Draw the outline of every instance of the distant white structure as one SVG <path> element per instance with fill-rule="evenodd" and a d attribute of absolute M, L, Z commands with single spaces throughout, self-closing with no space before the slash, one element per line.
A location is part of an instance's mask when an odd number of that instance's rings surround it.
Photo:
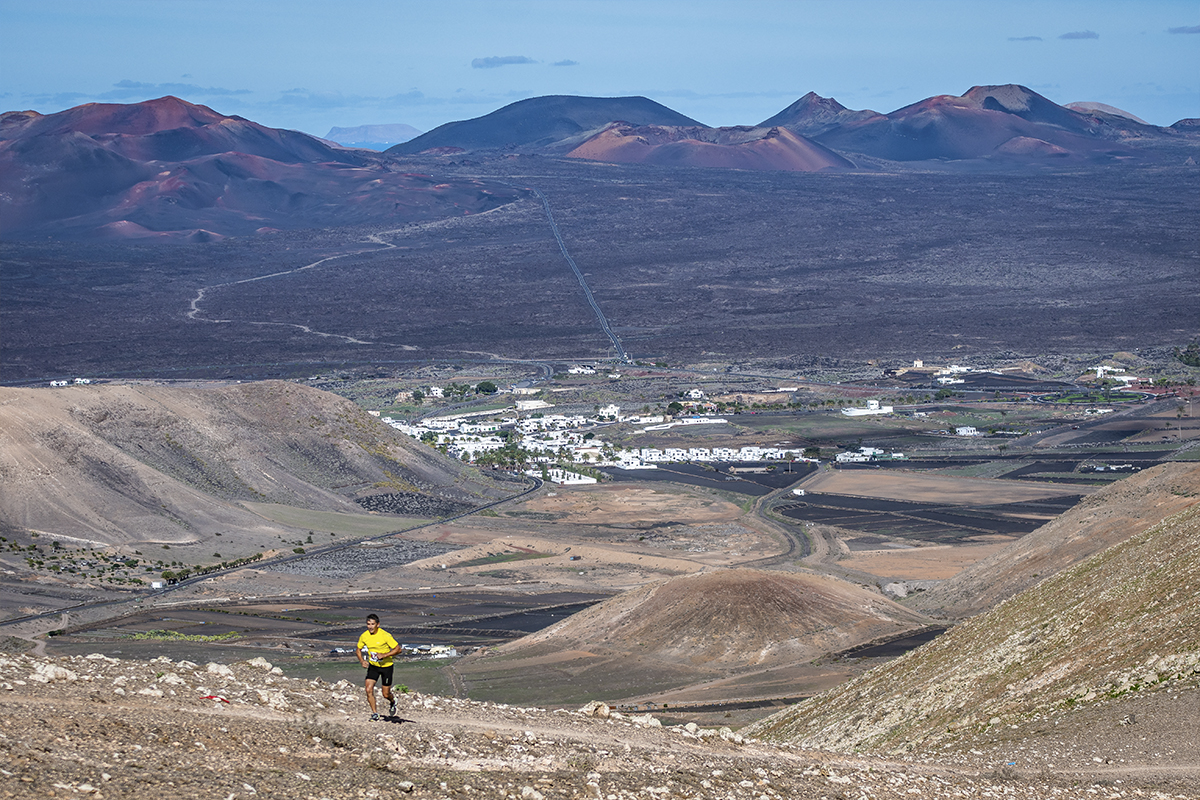
<path fill-rule="evenodd" d="M 437 386 L 430 386 L 426 392 L 430 397 L 439 398 L 444 398 L 444 391 L 441 387 Z"/>
<path fill-rule="evenodd" d="M 64 380 L 53 380 L 49 382 L 51 387 L 65 387 L 68 385 L 68 381 Z"/>
<path fill-rule="evenodd" d="M 515 406 L 517 411 L 530 411 L 554 407 L 551 404 L 539 399 L 531 400 L 519 400 L 515 401 Z"/>
<path fill-rule="evenodd" d="M 605 418 L 619 419 L 620 411 L 620 406 L 616 404 L 612 404 L 602 407 L 598 411 L 598 417 Z"/>
<path fill-rule="evenodd" d="M 896 452 L 888 453 L 882 449 L 871 447 L 861 447 L 856 451 L 850 451 L 837 454 L 834 459 L 839 463 L 861 463 L 885 460 L 907 460 L 904 452 Z"/>
<path fill-rule="evenodd" d="M 702 389 L 697 388 L 686 391 L 686 398 L 693 400 L 701 400 L 705 398 L 705 394 Z"/>
<path fill-rule="evenodd" d="M 511 392 L 517 395 L 533 395 L 538 393 L 540 389 L 532 387 L 512 387 Z"/>
<path fill-rule="evenodd" d="M 596 370 L 593 367 L 585 365 L 579 365 L 570 367 L 567 373 L 574 375 L 592 375 L 596 374 Z"/>
<path fill-rule="evenodd" d="M 596 484 L 597 480 L 591 477 L 568 471 L 558 468 L 551 468 L 546 471 L 547 479 L 551 482 L 560 485 L 581 485 Z M 525 474 L 535 477 L 541 477 L 543 473 L 539 469 L 528 469 Z"/>
<path fill-rule="evenodd" d="M 716 417 L 687 417 L 672 422 L 659 425 L 655 425 L 644 428 L 642 432 L 650 431 L 665 430 L 673 427 L 689 425 L 714 424 L 720 424 L 727 423 L 727 419 Z"/>
<path fill-rule="evenodd" d="M 942 385 L 955 384 L 961 384 L 965 383 L 964 379 L 947 376 L 937 377 L 937 382 Z"/>
<path fill-rule="evenodd" d="M 959 426 L 954 429 L 957 436 L 966 437 L 982 436 L 983 434 L 977 430 L 974 426 Z"/>
<path fill-rule="evenodd" d="M 885 406 L 881 406 L 878 400 L 868 400 L 866 408 L 848 408 L 842 409 L 841 414 L 852 417 L 870 415 L 880 415 L 893 413 L 894 407 L 890 405 Z"/>
<path fill-rule="evenodd" d="M 924 368 L 924 364 L 923 360 L 918 359 L 913 361 L 913 369 L 920 369 Z"/>
<path fill-rule="evenodd" d="M 73 382 L 77 385 L 87 385 L 91 383 L 91 379 L 87 378 L 75 378 Z"/>

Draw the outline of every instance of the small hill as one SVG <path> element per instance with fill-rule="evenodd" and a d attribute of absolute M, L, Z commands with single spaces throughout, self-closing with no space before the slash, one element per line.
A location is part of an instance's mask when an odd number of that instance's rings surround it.
<path fill-rule="evenodd" d="M 383 159 L 363 151 L 340 148 L 303 133 L 270 128 L 172 97 L 133 104 L 89 104 L 48 115 L 25 111 L 0 114 L 0 236 L 6 238 L 204 240 L 275 230 L 373 223 L 398 224 L 485 211 L 515 199 L 516 190 L 475 180 L 437 178 L 391 171 Z"/>
<path fill-rule="evenodd" d="M 141 385 L 100 385 L 47 389 L 0 388 L 0 526 L 9 532 L 38 532 L 68 541 L 98 545 L 149 543 L 190 544 L 211 541 L 217 534 L 236 532 L 238 541 L 225 540 L 226 547 L 248 547 L 284 528 L 251 511 L 247 503 L 269 503 L 301 509 L 363 514 L 359 499 L 379 506 L 388 493 L 411 499 L 424 498 L 429 506 L 465 507 L 500 493 L 458 480 L 458 466 L 383 424 L 348 401 L 331 394 L 287 382 L 269 382 L 182 388 Z"/>
<path fill-rule="evenodd" d="M 781 127 L 739 127 L 723 128 L 648 126 L 635 126 L 616 122 L 567 153 L 568 157 L 623 163 L 639 163 L 660 165 L 791 171 L 813 171 L 854 168 L 853 163 L 825 147 Z"/>
<path fill-rule="evenodd" d="M 529 683 L 540 703 L 572 702 L 582 692 L 612 700 L 676 689 L 687 685 L 746 672 L 804 664 L 820 656 L 923 627 L 930 620 L 866 589 L 834 578 L 804 573 L 784 573 L 747 569 L 732 569 L 692 574 L 654 583 L 624 593 L 576 614 L 561 623 L 498 648 L 493 654 L 465 659 L 458 667 L 476 697 L 491 696 L 501 684 L 510 695 L 517 682 Z"/>
<path fill-rule="evenodd" d="M 1143 125 L 1151 125 L 1144 120 L 1131 113 L 1104 103 L 1087 101 L 1078 101 L 1065 104 L 1065 108 L 1084 114 L 1102 114 L 1119 117 L 1133 121 Z"/>
<path fill-rule="evenodd" d="M 545 96 L 518 101 L 479 118 L 448 123 L 386 151 L 390 154 L 408 155 L 431 151 L 520 150 L 530 152 L 561 147 L 565 141 L 579 141 L 611 123 L 621 121 L 632 125 L 701 126 L 698 122 L 644 97 L 605 98 L 572 96 Z"/>
<path fill-rule="evenodd" d="M 905 601 L 905 605 L 938 616 L 964 618 L 988 609 L 1030 587 L 1042 580 L 1142 531 L 1191 506 L 1200 495 L 1200 464 L 1178 462 L 1158 465 L 1102 488 L 1056 519 L 932 589 Z"/>
<path fill-rule="evenodd" d="M 848 751 L 934 751 L 945 747 L 966 748 L 976 741 L 995 744 L 1012 759 L 1043 737 L 1052 741 L 1059 721 L 1069 725 L 1082 714 L 1100 720 L 1098 708 L 1110 703 L 1115 711 L 1103 715 L 1110 731 L 1122 724 L 1141 725 L 1127 736 L 1116 736 L 1123 750 L 1137 736 L 1169 729 L 1177 731 L 1183 761 L 1195 764 L 1196 689 L 1200 687 L 1200 518 L 1200 505 L 1194 495 L 1187 509 L 1092 556 L 953 629 L 932 642 L 835 689 L 752 725 L 749 734 L 806 747 Z M 1110 735 L 1109 754 L 1118 748 Z"/>

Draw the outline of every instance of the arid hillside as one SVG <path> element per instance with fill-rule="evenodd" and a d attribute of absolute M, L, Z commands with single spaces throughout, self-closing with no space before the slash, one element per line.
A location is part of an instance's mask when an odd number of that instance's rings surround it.
<path fill-rule="evenodd" d="M 377 495 L 395 494 L 393 506 L 413 507 L 412 516 L 433 516 L 509 493 L 459 479 L 459 466 L 379 422 L 351 403 L 331 394 L 283 381 L 180 388 L 145 385 L 72 386 L 58 389 L 0 389 L 0 527 L 11 533 L 43 533 L 69 544 L 110 545 L 197 543 L 233 530 L 242 544 L 286 528 L 250 511 L 243 503 L 271 504 L 315 511 L 366 513 L 356 500 Z"/>
<path fill-rule="evenodd" d="M 1170 754 L 1160 750 L 1161 761 L 1195 765 L 1198 751 L 1194 735 L 1200 716 L 1200 603 L 1200 505 L 1193 496 L 1190 507 L 1013 597 L 988 612 L 968 620 L 932 642 L 849 683 L 752 725 L 751 734 L 803 746 L 841 751 L 922 752 L 970 748 L 999 750 L 1021 769 L 1053 768 L 1061 731 L 1090 719 L 1086 735 L 1108 750 L 1095 760 L 1102 764 L 1133 757 L 1141 739 L 1152 733 L 1175 732 Z"/>
<path fill-rule="evenodd" d="M 986 610 L 1044 579 L 1142 531 L 1195 504 L 1200 494 L 1200 464 L 1180 462 L 1159 465 L 1103 488 L 1067 512 L 1001 551 L 973 565 L 939 586 L 906 600 L 904 605 L 938 616 L 965 618 Z"/>
<path fill-rule="evenodd" d="M 1054 774 L 1017 775 L 978 758 L 962 765 L 832 755 L 751 741 L 727 728 L 661 725 L 653 716 L 545 710 L 411 693 L 402 695 L 396 716 L 369 723 L 359 683 L 290 678 L 261 657 L 230 664 L 201 664 L 163 657 L 150 662 L 109 658 L 97 653 L 68 659 L 0 654 L 0 797 L 130 799 L 168 797 L 174 800 L 272 798 L 371 800 L 477 798 L 501 800 L 637 800 L 679 798 L 701 800 L 831 800 L 835 798 L 1002 797 L 1017 800 L 1080 800 L 1104 797 L 1195 798 L 1180 781 L 1152 785 L 1139 776 L 1124 781 L 1119 793 L 1088 778 L 1089 763 L 1066 764 Z"/>

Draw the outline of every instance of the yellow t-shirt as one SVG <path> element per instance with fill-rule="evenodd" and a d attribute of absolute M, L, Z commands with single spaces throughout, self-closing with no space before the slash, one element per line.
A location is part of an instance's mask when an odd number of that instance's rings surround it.
<path fill-rule="evenodd" d="M 382 628 L 377 628 L 375 634 L 365 631 L 358 638 L 357 649 L 361 653 L 364 646 L 368 648 L 370 655 L 367 659 L 369 664 L 384 667 L 392 666 L 393 660 L 391 656 L 381 657 L 381 654 L 389 652 L 399 646 L 393 637 Z"/>

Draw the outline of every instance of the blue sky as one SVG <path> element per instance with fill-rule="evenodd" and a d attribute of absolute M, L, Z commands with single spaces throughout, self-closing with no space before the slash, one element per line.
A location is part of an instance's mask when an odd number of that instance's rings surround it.
<path fill-rule="evenodd" d="M 403 122 L 425 131 L 445 122 L 476 117 L 523 98 L 551 94 L 602 96 L 644 95 L 709 125 L 753 124 L 766 119 L 811 90 L 851 107 L 887 112 L 936 94 L 961 94 L 975 84 L 1020 83 L 1058 102 L 1106 102 L 1160 126 L 1200 114 L 1200 4 L 1195 0 L 679 0 L 321 0 L 0 0 L 0 109 L 52 113 L 85 102 L 134 102 L 171 94 L 268 125 L 325 135 L 330 127 Z"/>

